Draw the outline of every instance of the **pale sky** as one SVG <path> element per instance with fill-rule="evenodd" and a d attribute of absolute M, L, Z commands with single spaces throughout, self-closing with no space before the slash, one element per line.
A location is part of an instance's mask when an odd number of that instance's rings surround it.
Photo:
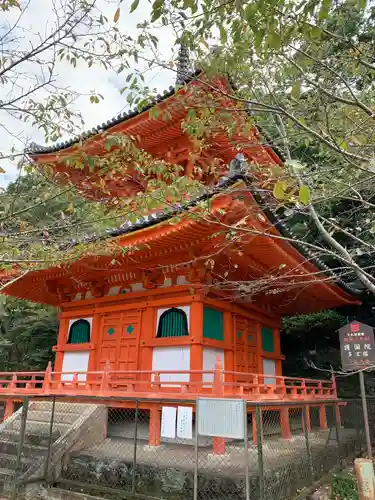
<path fill-rule="evenodd" d="M 129 108 L 125 95 L 119 92 L 125 85 L 126 71 L 118 74 L 110 70 L 93 66 L 88 69 L 86 63 L 78 61 L 76 69 L 66 62 L 58 63 L 58 77 L 56 81 L 57 85 L 64 88 L 69 87 L 81 94 L 88 94 L 94 90 L 104 96 L 104 100 L 97 104 L 91 104 L 88 95 L 78 97 L 74 105 L 82 114 L 85 122 L 84 126 L 77 129 L 77 133 L 90 129 L 104 122 Z M 8 154 L 13 146 L 16 152 L 22 151 L 25 143 L 31 140 L 44 145 L 43 133 L 28 123 L 13 118 L 6 112 L 0 109 L 0 152 L 4 155 Z M 22 5 L 27 6 L 17 28 L 22 37 L 21 44 L 28 44 L 32 39 L 34 43 L 39 33 L 44 33 L 50 29 L 54 18 L 50 0 L 31 0 L 27 3 L 23 0 Z M 120 3 L 121 13 L 118 23 L 122 32 L 134 37 L 137 30 L 136 25 L 147 17 L 148 12 L 144 10 L 151 4 L 146 0 L 141 0 L 139 8 L 133 13 L 129 15 L 130 1 L 126 0 Z M 145 83 L 160 92 L 174 84 L 175 76 L 174 72 L 166 69 L 158 69 L 145 73 Z M 169 60 L 175 57 L 176 49 L 175 44 L 175 35 L 171 27 L 163 27 L 156 32 L 160 45 L 160 53 L 164 60 Z M 0 160 L 0 166 L 7 172 L 0 174 L 0 187 L 6 186 L 10 181 L 14 180 L 17 174 L 17 161 Z M 0 23 L 0 37 L 14 22 L 20 14 L 17 9 L 2 15 Z M 119 4 L 118 0 L 98 0 L 100 4 L 100 9 L 111 21 Z M 3 84 L 0 88 L 0 99 L 4 100 L 9 90 Z M 31 71 L 39 71 L 40 69 L 31 68 Z M 28 83 L 22 84 L 25 89 Z M 56 0 L 62 2 L 70 0 Z M 39 94 L 39 99 L 44 96 Z"/>

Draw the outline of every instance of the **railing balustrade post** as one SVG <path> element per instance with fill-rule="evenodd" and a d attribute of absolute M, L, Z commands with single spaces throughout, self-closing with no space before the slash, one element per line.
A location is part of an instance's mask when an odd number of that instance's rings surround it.
<path fill-rule="evenodd" d="M 12 389 L 16 389 L 17 387 L 17 375 L 18 374 L 14 373 L 12 375 L 11 381 L 8 387 Z"/>
<path fill-rule="evenodd" d="M 223 370 L 220 355 L 218 355 L 216 361 L 214 373 L 213 389 L 213 393 L 216 397 L 220 398 L 224 397 L 223 372 Z M 213 437 L 212 442 L 213 440 L 213 454 L 221 455 L 225 453 L 225 439 L 221 437 Z"/>
<path fill-rule="evenodd" d="M 49 362 L 46 370 L 43 382 L 43 391 L 44 393 L 48 393 L 51 387 L 52 377 L 51 375 L 52 371 L 52 366 L 51 362 Z"/>
<path fill-rule="evenodd" d="M 108 393 L 109 383 L 109 365 L 107 362 L 102 373 L 102 379 L 100 387 L 100 392 L 102 395 L 106 395 L 107 391 Z"/>

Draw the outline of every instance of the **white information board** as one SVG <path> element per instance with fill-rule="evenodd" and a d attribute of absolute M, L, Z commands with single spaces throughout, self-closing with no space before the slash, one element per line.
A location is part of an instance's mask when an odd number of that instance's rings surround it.
<path fill-rule="evenodd" d="M 178 406 L 177 427 L 177 437 L 187 439 L 192 439 L 193 437 L 192 423 L 193 417 L 193 411 L 192 407 L 184 407 Z"/>
<path fill-rule="evenodd" d="M 177 409 L 174 407 L 162 407 L 162 411 L 161 432 L 161 436 L 167 438 L 176 438 L 176 421 Z"/>
<path fill-rule="evenodd" d="M 244 439 L 245 434 L 244 423 L 245 406 L 246 402 L 244 400 L 205 398 L 198 398 L 197 402 L 198 412 L 198 434 L 203 436 L 219 437 L 237 439 Z"/>

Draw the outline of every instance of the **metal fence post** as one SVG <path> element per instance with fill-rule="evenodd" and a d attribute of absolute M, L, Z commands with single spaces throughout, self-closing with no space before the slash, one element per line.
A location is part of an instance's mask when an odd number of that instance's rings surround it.
<path fill-rule="evenodd" d="M 309 439 L 308 417 L 307 412 L 307 405 L 304 405 L 303 410 L 303 423 L 305 439 L 306 449 L 308 464 L 310 475 L 311 485 L 314 481 L 314 471 L 312 457 Z"/>
<path fill-rule="evenodd" d="M 135 409 L 134 428 L 134 436 L 133 457 L 133 461 L 132 482 L 132 492 L 133 496 L 135 493 L 136 487 L 136 476 L 137 456 L 137 452 L 138 430 L 138 422 L 139 402 L 137 398 L 136 403 Z"/>
<path fill-rule="evenodd" d="M 338 462 L 341 469 L 342 466 L 341 448 L 340 433 L 340 422 L 338 417 L 339 407 L 337 403 L 332 409 L 334 408 L 334 417 L 336 434 L 337 448 L 338 458 Z"/>
<path fill-rule="evenodd" d="M 256 419 L 257 441 L 257 449 L 258 463 L 259 485 L 259 500 L 265 500 L 264 470 L 263 445 L 263 436 L 262 419 L 261 410 L 260 406 L 256 406 Z"/>
<path fill-rule="evenodd" d="M 54 419 L 55 409 L 56 399 L 54 396 L 52 403 L 52 404 L 49 429 L 48 444 L 46 459 L 44 471 L 44 479 L 48 484 L 51 480 L 50 475 L 50 467 L 49 467 L 51 456 L 52 447 L 53 439 L 53 431 Z"/>
<path fill-rule="evenodd" d="M 15 470 L 15 474 L 12 491 L 12 500 L 16 500 L 18 492 L 19 482 L 18 484 L 19 479 L 19 475 L 21 470 L 22 455 L 24 444 L 26 426 L 28 411 L 29 402 L 29 398 L 25 397 L 24 399 L 21 416 L 21 422 L 19 438 L 17 449 L 16 465 Z"/>
<path fill-rule="evenodd" d="M 248 402 L 244 401 L 244 458 L 245 480 L 245 496 L 246 500 L 250 500 L 250 494 L 249 473 L 249 463 L 248 440 L 248 420 L 247 407 L 247 403 Z"/>
<path fill-rule="evenodd" d="M 198 425 L 198 419 L 199 403 L 199 399 L 198 397 L 196 401 L 195 424 L 194 455 L 195 459 L 194 468 L 194 473 L 193 496 L 193 500 L 197 500 L 198 498 L 198 462 L 199 458 L 198 449 L 199 440 Z"/>

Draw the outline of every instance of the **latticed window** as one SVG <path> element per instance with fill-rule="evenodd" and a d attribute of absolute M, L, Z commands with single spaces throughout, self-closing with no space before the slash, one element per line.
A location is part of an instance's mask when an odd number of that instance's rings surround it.
<path fill-rule="evenodd" d="M 223 312 L 219 311 L 206 307 L 204 308 L 203 323 L 203 337 L 206 338 L 216 340 L 224 340 Z"/>
<path fill-rule="evenodd" d="M 157 337 L 161 338 L 170 337 L 178 337 L 185 336 L 189 335 L 188 330 L 188 324 L 187 317 L 186 313 L 182 310 L 177 308 L 171 308 L 163 313 L 160 317 L 158 327 L 157 333 Z"/>
<path fill-rule="evenodd" d="M 90 342 L 90 325 L 89 321 L 83 319 L 79 319 L 72 324 L 69 331 L 68 340 L 68 344 L 75 344 L 86 343 Z"/>
<path fill-rule="evenodd" d="M 273 329 L 262 326 L 261 332 L 262 338 L 262 347 L 263 351 L 270 352 L 274 352 L 274 338 Z"/>

